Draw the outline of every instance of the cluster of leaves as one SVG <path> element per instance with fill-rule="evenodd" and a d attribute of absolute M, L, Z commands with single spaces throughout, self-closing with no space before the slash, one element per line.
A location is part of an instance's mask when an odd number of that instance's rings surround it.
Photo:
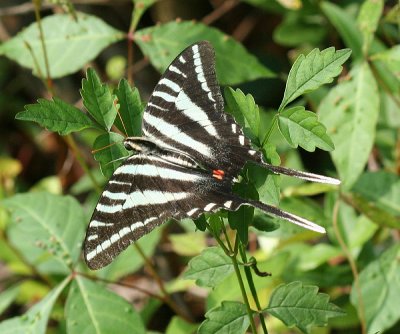
<path fill-rule="evenodd" d="M 329 318 L 343 315 L 343 311 L 329 301 L 328 295 L 318 292 L 318 286 L 331 290 L 339 286 L 352 284 L 350 297 L 344 294 L 336 300 L 349 314 L 333 323 L 338 327 L 352 327 L 360 321 L 370 333 L 391 328 L 400 318 L 397 305 L 400 273 L 397 264 L 400 249 L 388 231 L 400 227 L 399 208 L 400 181 L 394 173 L 399 164 L 394 153 L 397 137 L 400 78 L 398 45 L 389 49 L 379 38 L 378 23 L 390 37 L 393 17 L 398 17 L 399 8 L 382 17 L 383 1 L 365 0 L 354 21 L 354 11 L 323 1 L 317 10 L 310 4 L 303 10 L 289 11 L 269 1 L 246 0 L 253 5 L 281 14 L 284 19 L 273 34 L 277 43 L 293 47 L 319 43 L 329 32 L 309 17 L 322 14 L 336 29 L 348 49 L 315 49 L 298 57 L 289 73 L 282 101 L 277 111 L 267 112 L 257 106 L 252 96 L 228 87 L 224 91 L 227 112 L 232 114 L 256 147 L 274 164 L 281 163 L 275 147 L 286 145 L 312 152 L 317 148 L 328 151 L 342 181 L 342 194 L 330 186 L 293 183 L 286 187 L 280 184 L 279 177 L 255 166 L 246 166 L 240 183 L 234 189 L 238 194 L 277 205 L 326 226 L 329 240 L 311 247 L 303 241 L 316 241 L 317 235 L 282 222 L 281 227 L 252 208 L 242 207 L 236 212 L 209 215 L 195 222 L 198 229 L 207 230 L 220 242 L 220 246 L 203 249 L 205 235 L 197 233 L 169 236 L 175 253 L 192 258 L 184 275 L 169 282 L 164 289 L 168 293 L 183 291 L 194 285 L 209 288 L 206 318 L 201 324 L 190 324 L 177 316 L 172 319 L 166 332 L 243 333 L 250 327 L 255 331 L 254 317 L 258 316 L 265 333 L 265 314 L 274 316 L 290 327 L 295 326 L 307 333 L 315 326 L 325 326 Z M 138 314 L 128 302 L 104 287 L 100 280 L 116 281 L 142 267 L 146 258 L 153 253 L 160 239 L 160 228 L 138 241 L 138 253 L 132 246 L 106 268 L 89 274 L 79 258 L 88 216 L 75 198 L 32 190 L 3 199 L 1 203 L 9 211 L 0 245 L 2 257 L 11 271 L 23 278 L 0 294 L 0 311 L 4 310 L 24 291 L 35 291 L 35 297 L 44 297 L 23 315 L 0 322 L 0 332 L 45 333 L 49 317 L 65 319 L 66 331 L 72 333 L 89 331 L 131 333 L 145 333 L 146 320 L 167 296 L 150 294 L 154 299 Z M 109 177 L 127 153 L 122 144 L 122 133 L 133 136 L 140 135 L 143 106 L 138 90 L 122 79 L 115 88 L 102 83 L 95 71 L 90 69 L 82 83 L 81 94 L 86 113 L 56 97 L 27 105 L 16 119 L 32 121 L 73 141 L 71 134 L 78 137 L 90 128 L 95 134 L 93 148 L 104 175 Z M 124 38 L 124 34 L 91 15 L 74 12 L 75 21 L 69 14 L 51 15 L 41 20 L 45 44 L 43 49 L 37 22 L 0 46 L 0 53 L 30 69 L 41 78 L 46 75 L 56 78 L 75 72 L 97 56 L 102 49 Z M 240 44 L 218 30 L 199 23 L 180 20 L 134 31 L 133 39 L 153 65 L 162 72 L 180 51 L 193 42 L 207 39 L 215 46 L 219 82 L 223 85 L 235 85 L 260 78 L 276 76 Z M 93 194 L 83 205 L 92 209 L 97 196 L 85 177 L 70 192 L 74 195 L 90 190 Z M 262 251 L 249 260 L 247 250 L 249 228 L 258 236 Z M 351 55 L 353 62 L 348 76 L 329 91 L 323 88 L 341 73 L 343 64 Z M 380 153 L 379 161 L 386 171 L 364 171 L 374 146 Z M 143 13 L 154 1 L 136 2 L 131 24 L 136 25 Z M 13 180 L 19 172 L 10 173 L 10 161 L 1 160 L 0 177 Z M 324 208 L 299 195 L 324 195 Z M 266 256 L 276 236 L 284 240 L 279 247 L 274 247 L 273 256 Z M 347 258 L 352 265 L 354 280 L 349 265 L 331 266 L 338 259 Z M 57 307 L 57 300 L 66 298 L 63 317 Z M 273 270 L 273 278 L 262 277 L 263 270 Z M 319 120 L 314 112 L 305 109 L 308 104 L 319 111 Z M 371 240 L 375 235 L 382 243 L 376 246 Z M 292 160 L 298 160 L 298 153 L 292 150 Z M 189 234 L 196 242 L 187 243 Z M 357 263 L 363 270 L 357 275 Z M 235 233 L 225 230 L 228 224 Z M 281 187 L 284 197 L 280 204 Z M 243 286 L 243 276 L 249 287 Z"/>

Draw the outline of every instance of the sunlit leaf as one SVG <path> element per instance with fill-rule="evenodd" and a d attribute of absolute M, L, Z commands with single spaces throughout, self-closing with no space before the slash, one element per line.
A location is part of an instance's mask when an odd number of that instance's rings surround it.
<path fill-rule="evenodd" d="M 36 122 L 50 131 L 57 132 L 61 135 L 66 135 L 72 132 L 80 131 L 89 127 L 99 127 L 89 117 L 80 110 L 56 97 L 54 97 L 52 101 L 40 98 L 36 104 L 30 104 L 25 106 L 25 111 L 20 112 L 16 115 L 16 119 Z"/>
<path fill-rule="evenodd" d="M 211 42 L 216 52 L 216 71 L 220 85 L 232 85 L 247 81 L 265 77 L 271 77 L 275 75 L 264 66 L 239 43 L 218 30 L 200 23 L 185 21 L 182 22 L 174 21 L 168 23 L 139 30 L 136 32 L 134 38 L 140 47 L 143 53 L 149 58 L 151 62 L 160 72 L 164 72 L 167 67 L 175 57 L 189 45 L 202 40 L 207 40 Z"/>
<path fill-rule="evenodd" d="M 97 17 L 81 13 L 77 13 L 78 20 L 74 20 L 70 15 L 64 14 L 60 14 L 50 15 L 41 19 L 41 23 L 44 34 L 45 44 L 49 67 L 50 77 L 54 78 L 58 78 L 77 71 L 82 68 L 85 64 L 92 60 L 105 48 L 109 45 L 123 38 L 124 34 L 108 25 L 102 20 Z M 9 58 L 17 62 L 22 66 L 32 69 L 34 74 L 42 77 L 46 77 L 45 60 L 37 22 L 32 24 L 17 35 L 1 45 L 0 46 L 0 55 L 5 55 Z"/>
<path fill-rule="evenodd" d="M 364 54 L 367 54 L 370 45 L 373 39 L 376 30 L 378 26 L 379 20 L 382 14 L 384 2 L 383 0 L 365 0 L 362 5 L 357 19 L 358 26 L 363 36 L 363 48 Z"/>

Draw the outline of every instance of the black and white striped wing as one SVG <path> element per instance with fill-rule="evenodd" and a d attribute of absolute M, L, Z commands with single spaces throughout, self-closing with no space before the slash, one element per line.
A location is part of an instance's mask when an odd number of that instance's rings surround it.
<path fill-rule="evenodd" d="M 184 50 L 170 65 L 155 88 L 144 113 L 143 124 L 143 133 L 160 146 L 185 152 L 210 168 L 220 168 L 228 174 L 235 175 L 242 169 L 249 151 L 253 152 L 250 147 L 250 142 L 243 134 L 241 128 L 232 117 L 224 112 L 224 105 L 215 71 L 215 59 L 214 50 L 209 42 L 204 41 L 195 44 Z"/>
<path fill-rule="evenodd" d="M 108 264 L 122 251 L 132 243 L 151 231 L 169 218 L 180 219 L 186 217 L 196 218 L 205 211 L 213 211 L 221 207 L 232 209 L 239 207 L 239 203 L 234 203 L 229 198 L 230 184 L 217 181 L 211 176 L 194 170 L 173 164 L 155 156 L 134 155 L 128 158 L 114 173 L 101 196 L 91 219 L 87 232 L 84 247 L 84 254 L 85 260 L 91 269 L 98 269 Z"/>

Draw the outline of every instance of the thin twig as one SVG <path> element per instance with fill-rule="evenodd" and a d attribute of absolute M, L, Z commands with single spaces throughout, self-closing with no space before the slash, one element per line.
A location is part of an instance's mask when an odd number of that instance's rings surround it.
<path fill-rule="evenodd" d="M 207 25 L 210 25 L 228 12 L 232 9 L 237 5 L 239 4 L 239 1 L 235 0 L 226 0 L 218 7 L 209 14 L 204 17 L 203 16 L 202 23 L 203 23 Z"/>

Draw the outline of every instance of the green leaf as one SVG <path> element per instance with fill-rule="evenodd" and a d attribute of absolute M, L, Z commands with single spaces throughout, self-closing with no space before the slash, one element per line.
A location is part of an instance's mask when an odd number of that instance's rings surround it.
<path fill-rule="evenodd" d="M 118 88 L 114 92 L 118 99 L 118 102 L 120 106 L 118 115 L 115 120 L 115 124 L 120 131 L 124 133 L 128 136 L 142 136 L 142 125 L 143 107 L 137 87 L 132 89 L 127 80 L 123 79 L 119 82 Z"/>
<path fill-rule="evenodd" d="M 378 61 L 382 62 L 393 75 L 399 80 L 400 80 L 400 45 L 396 45 L 391 48 L 387 50 L 376 53 L 370 58 L 374 60 L 375 61 L 373 62 Z M 397 93 L 398 91 L 399 90 L 394 91 Z"/>
<path fill-rule="evenodd" d="M 283 99 L 278 111 L 285 109 L 286 105 L 301 95 L 317 89 L 324 84 L 332 82 L 334 77 L 338 76 L 342 70 L 342 65 L 349 57 L 352 51 L 348 49 L 338 50 L 336 52 L 333 46 L 322 51 L 315 49 L 310 52 L 307 56 L 301 55 L 297 58 L 290 71 L 287 81 Z"/>
<path fill-rule="evenodd" d="M 327 28 L 319 23 L 313 22 L 311 18 L 305 17 L 298 12 L 289 12 L 273 32 L 273 38 L 276 43 L 284 46 L 293 47 L 300 46 L 305 44 L 318 45 L 323 40 L 327 33 Z"/>
<path fill-rule="evenodd" d="M 234 271 L 233 265 L 230 259 L 223 251 L 223 250 L 217 247 L 210 247 L 206 249 L 199 255 L 190 260 L 188 265 L 188 269 L 184 274 L 184 279 L 195 279 L 197 285 L 205 287 L 212 287 L 222 281 Z"/>
<path fill-rule="evenodd" d="M 365 0 L 362 5 L 357 19 L 358 27 L 361 32 L 363 36 L 363 50 L 364 54 L 368 54 L 369 47 L 374 37 L 374 34 L 378 26 L 379 20 L 382 14 L 383 10 L 384 0 Z"/>
<path fill-rule="evenodd" d="M 72 333 L 136 333 L 134 334 L 147 333 L 140 317 L 126 300 L 96 283 L 77 275 L 70 289 L 65 308 L 65 313 L 67 332 Z"/>
<path fill-rule="evenodd" d="M 117 113 L 117 108 L 115 98 L 111 93 L 107 85 L 102 83 L 94 70 L 89 68 L 86 75 L 87 79 L 82 79 L 82 84 L 81 95 L 83 99 L 83 103 L 87 110 L 93 117 L 105 130 L 109 131 L 113 123 Z"/>
<path fill-rule="evenodd" d="M 25 259 L 42 273 L 47 273 L 68 274 L 78 259 L 81 251 L 81 245 L 84 237 L 85 221 L 85 216 L 81 207 L 75 199 L 69 196 L 61 196 L 44 193 L 36 192 L 34 193 L 18 194 L 3 201 L 3 205 L 7 207 L 11 212 L 11 223 L 8 225 L 7 232 L 9 240 Z"/>
<path fill-rule="evenodd" d="M 292 282 L 287 285 L 283 284 L 277 287 L 273 292 L 270 299 L 269 304 L 265 311 L 281 320 L 290 328 L 295 326 L 305 333 L 310 333 L 311 328 L 315 326 L 326 326 L 329 318 L 334 317 L 343 316 L 344 312 L 340 308 L 329 302 L 329 295 L 322 293 L 318 293 L 318 287 L 314 286 L 304 285 L 300 282 Z"/>
<path fill-rule="evenodd" d="M 385 227 L 400 228 L 400 181 L 397 175 L 388 173 L 383 171 L 377 172 L 367 172 L 361 175 L 361 176 L 354 185 L 350 194 L 345 194 L 345 199 L 351 203 L 359 210 L 376 223 Z"/>
<path fill-rule="evenodd" d="M 42 300 L 36 304 L 23 315 L 6 320 L 0 323 L 0 333 L 5 334 L 26 334 L 28 333 L 43 334 L 47 333 L 47 324 L 49 319 L 50 313 L 53 308 L 55 302 L 62 291 L 69 282 L 70 278 L 69 276 L 55 288 Z"/>
<path fill-rule="evenodd" d="M 17 296 L 20 290 L 20 285 L 16 284 L 4 290 L 0 293 L 0 315 L 13 303 Z"/>
<path fill-rule="evenodd" d="M 345 189 L 349 189 L 355 182 L 363 171 L 366 164 L 374 142 L 377 121 L 379 110 L 379 98 L 377 84 L 371 71 L 367 63 L 364 63 L 351 72 L 351 80 L 340 84 L 333 88 L 320 105 L 319 109 L 320 121 L 327 125 L 327 132 L 332 139 L 336 149 L 331 154 L 335 165 L 338 170 L 342 184 Z"/>
<path fill-rule="evenodd" d="M 202 250 L 206 249 L 206 241 L 204 233 L 194 232 L 186 232 L 188 233 L 174 234 L 169 234 L 169 238 L 171 243 L 172 250 L 176 253 L 183 256 L 194 256 L 200 254 Z"/>
<path fill-rule="evenodd" d="M 174 316 L 171 321 L 170 321 L 166 330 L 165 334 L 182 334 L 195 333 L 197 329 L 198 325 L 197 324 L 189 323 L 182 319 L 176 316 Z"/>
<path fill-rule="evenodd" d="M 37 104 L 30 104 L 25 106 L 25 111 L 20 112 L 16 115 L 16 119 L 36 122 L 51 131 L 57 132 L 61 135 L 66 135 L 72 132 L 80 131 L 86 128 L 93 127 L 97 127 L 97 125 L 85 114 L 77 108 L 55 97 L 51 100 L 39 99 Z"/>
<path fill-rule="evenodd" d="M 58 78 L 75 72 L 82 68 L 85 64 L 92 60 L 105 48 L 109 45 L 123 38 L 124 34 L 108 25 L 103 21 L 97 17 L 88 15 L 81 13 L 77 13 L 78 17 L 77 21 L 73 19 L 70 15 L 62 14 L 51 15 L 47 16 L 41 20 L 44 36 L 51 78 Z M 22 66 L 32 69 L 34 74 L 41 77 L 46 77 L 46 71 L 41 40 L 37 23 L 33 23 L 17 35 L 1 45 L 0 46 L 0 55 L 4 55 L 17 62 Z"/>
<path fill-rule="evenodd" d="M 279 113 L 279 121 L 278 123 L 280 131 L 286 140 L 292 147 L 296 148 L 299 146 L 308 151 L 311 152 L 315 151 L 315 148 L 318 147 L 324 150 L 329 151 L 333 150 L 334 146 L 331 139 L 326 133 L 326 129 L 324 125 L 318 121 L 317 115 L 310 111 L 305 110 L 305 108 L 301 106 L 298 106 L 285 110 Z"/>
<path fill-rule="evenodd" d="M 276 76 L 270 70 L 265 67 L 239 43 L 232 38 L 226 35 L 220 31 L 200 23 L 185 21 L 180 22 L 175 21 L 164 24 L 155 26 L 137 31 L 134 36 L 136 42 L 144 54 L 160 72 L 164 72 L 174 58 L 189 45 L 202 40 L 207 40 L 211 42 L 215 49 L 216 53 L 216 70 L 219 81 L 221 85 L 233 85 L 260 78 Z"/>
<path fill-rule="evenodd" d="M 362 35 L 357 27 L 355 18 L 349 14 L 344 10 L 337 5 L 331 2 L 324 1 L 320 5 L 322 12 L 326 15 L 330 22 L 343 40 L 345 44 L 348 48 L 352 50 L 352 55 L 355 60 L 359 60 L 363 58 L 362 47 Z"/>
<path fill-rule="evenodd" d="M 211 333 L 215 334 L 234 333 L 236 334 L 245 333 L 250 324 L 246 309 L 246 307 L 243 303 L 231 301 L 224 301 L 221 305 L 212 309 L 206 313 L 206 319 L 200 326 L 198 330 L 198 334 L 207 334 Z"/>
<path fill-rule="evenodd" d="M 241 126 L 246 136 L 252 140 L 255 145 L 260 146 L 259 133 L 259 128 L 260 120 L 259 109 L 255 102 L 253 97 L 249 94 L 245 95 L 239 88 L 236 91 L 229 87 L 224 90 L 225 99 L 227 106 L 226 112 L 230 113 Z"/>
<path fill-rule="evenodd" d="M 121 135 L 113 132 L 109 132 L 101 135 L 97 137 L 93 145 L 94 156 L 95 160 L 99 162 L 101 170 L 104 176 L 108 178 L 112 175 L 115 170 L 129 154 L 129 153 L 125 148 L 123 144 L 124 137 Z"/>
<path fill-rule="evenodd" d="M 397 306 L 400 299 L 400 267 L 398 263 L 400 256 L 400 245 L 396 244 L 387 250 L 376 260 L 372 262 L 360 273 L 359 280 L 367 324 L 368 333 L 373 333 L 382 332 L 391 327 L 400 319 L 400 308 Z M 357 287 L 353 284 L 351 295 L 351 303 L 357 307 L 361 307 L 357 292 Z"/>

